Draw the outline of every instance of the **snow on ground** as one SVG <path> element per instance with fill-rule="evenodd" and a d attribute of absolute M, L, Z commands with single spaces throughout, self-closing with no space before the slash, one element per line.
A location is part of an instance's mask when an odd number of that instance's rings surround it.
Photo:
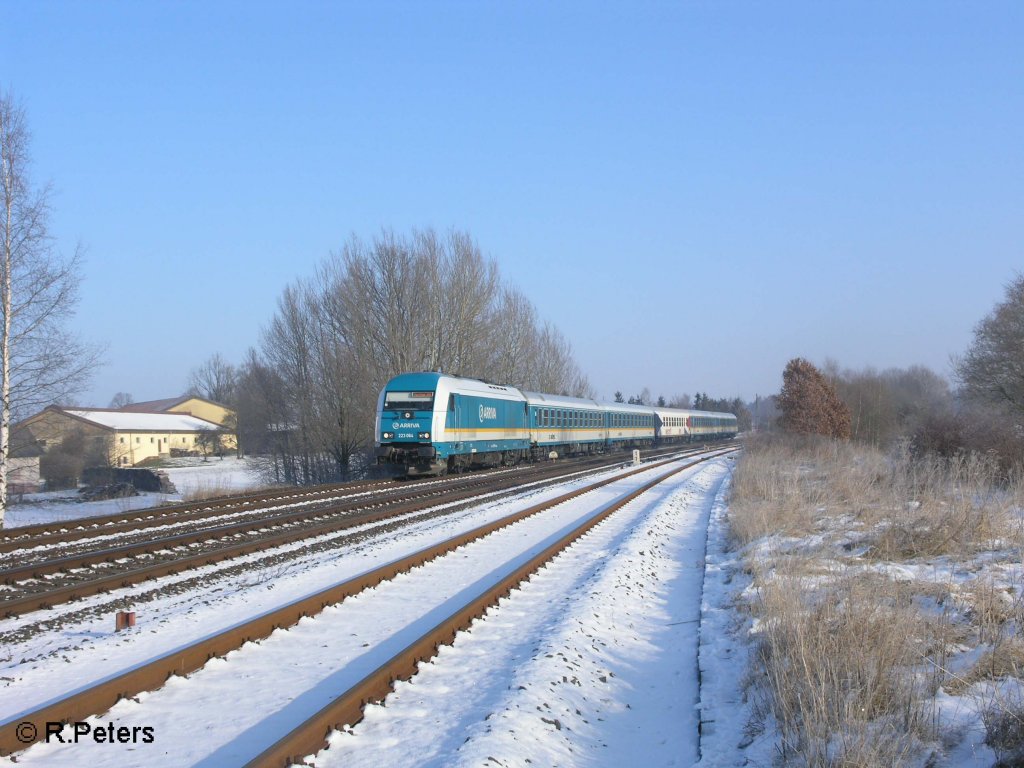
<path fill-rule="evenodd" d="M 704 523 L 723 504 L 721 490 L 732 460 L 723 459 L 680 474 L 666 488 L 619 511 L 447 647 L 410 682 L 401 684 L 383 707 L 372 707 L 352 732 L 334 735 L 332 749 L 318 756 L 317 765 L 414 765 L 481 764 L 493 757 L 504 765 L 539 764 L 692 764 L 698 757 L 696 648 L 703 573 Z M 156 745 L 135 745 L 131 754 L 111 745 L 39 746 L 22 754 L 21 762 L 44 764 L 122 764 L 125 759 L 153 764 L 234 764 L 286 711 L 318 706 L 326 692 L 380 660 L 361 649 L 383 637 L 400 638 L 431 613 L 421 592 L 409 591 L 411 574 L 370 592 L 392 594 L 397 606 L 417 606 L 405 629 L 365 593 L 256 645 L 250 645 L 159 691 L 121 704 L 98 721 L 155 727 Z M 8 683 L 4 719 L 30 705 L 23 695 L 40 685 L 55 694 L 54 676 L 66 680 L 70 669 L 101 675 L 106 658 L 123 666 L 196 634 L 270 607 L 254 593 L 271 594 L 278 604 L 314 588 L 313 570 L 285 575 L 261 589 L 219 593 L 216 598 L 161 620 L 159 601 L 134 631 L 114 636 L 108 627 L 78 628 L 79 636 L 94 642 L 66 650 L 66 660 L 37 661 L 34 669 L 10 668 L 3 675 L 19 674 L 18 682 Z M 415 577 L 428 591 L 448 598 L 474 579 L 463 548 Z M 700 638 L 703 676 L 731 684 L 735 657 L 717 652 L 712 638 Z M 336 553 L 334 560 L 364 570 L 399 549 L 392 540 Z M 510 549 L 493 541 L 481 549 L 487 574 Z M 727 689 L 715 703 L 705 702 L 699 716 L 725 722 L 714 708 L 729 709 Z M 210 713 L 225 713 L 224 702 L 241 702 L 229 709 L 227 737 Z M 721 728 L 716 748 L 724 748 L 735 728 Z M 522 507 L 554 492 L 544 491 L 517 503 Z M 297 655 L 307 662 L 287 671 L 287 660 Z M 494 503 L 506 515 L 512 502 Z"/>
<path fill-rule="evenodd" d="M 729 547 L 726 497 L 731 487 L 731 476 L 721 484 L 714 502 L 708 533 L 700 627 L 699 665 L 701 680 L 700 688 L 701 752 L 698 768 L 730 768 L 749 765 L 770 766 L 775 758 L 774 733 L 767 729 L 751 732 L 752 713 L 745 682 L 751 660 L 749 638 L 752 622 L 747 613 L 736 611 L 736 596 L 746 590 L 751 581 L 737 552 Z"/>
<path fill-rule="evenodd" d="M 35 494 L 26 494 L 21 501 L 10 505 L 4 517 L 4 526 L 8 528 L 53 522 L 66 521 L 125 512 L 176 502 L 200 495 L 212 496 L 242 493 L 262 486 L 259 458 L 226 456 L 222 458 L 214 457 L 205 462 L 200 458 L 168 459 L 168 466 L 157 468 L 167 473 L 177 492 L 173 494 L 142 493 L 138 496 L 99 501 L 82 502 L 74 490 L 55 491 Z"/>

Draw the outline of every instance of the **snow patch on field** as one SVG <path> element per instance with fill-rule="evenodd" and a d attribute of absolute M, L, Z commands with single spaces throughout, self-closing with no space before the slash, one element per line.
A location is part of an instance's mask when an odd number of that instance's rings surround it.
<path fill-rule="evenodd" d="M 9 506 L 4 518 L 4 528 L 75 520 L 126 512 L 177 502 L 197 494 L 208 495 L 226 495 L 242 493 L 261 487 L 260 470 L 260 459 L 227 457 L 212 458 L 205 462 L 200 458 L 172 459 L 173 466 L 159 468 L 168 475 L 177 492 L 173 494 L 141 493 L 137 496 L 99 501 L 82 502 L 74 490 L 57 491 L 25 495 L 22 500 Z"/>

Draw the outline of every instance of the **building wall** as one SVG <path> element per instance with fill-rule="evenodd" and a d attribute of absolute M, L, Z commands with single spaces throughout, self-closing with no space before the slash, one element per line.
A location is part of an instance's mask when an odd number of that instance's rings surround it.
<path fill-rule="evenodd" d="M 134 466 L 148 459 L 169 455 L 172 450 L 200 453 L 204 452 L 199 432 L 141 432 L 117 431 L 114 440 L 114 465 L 119 466 Z M 223 451 L 233 451 L 236 446 L 234 434 L 222 434 L 221 446 Z M 205 451 L 212 452 L 211 448 L 207 446 Z"/>
<path fill-rule="evenodd" d="M 200 398 L 191 398 L 171 408 L 167 412 L 187 414 L 224 426 L 233 427 L 236 419 L 233 411 L 217 404 Z"/>
<path fill-rule="evenodd" d="M 222 426 L 227 430 L 233 430 L 238 422 L 234 411 L 218 404 L 201 398 L 190 398 L 167 410 L 168 412 L 188 414 Z M 221 436 L 221 448 L 225 451 L 233 451 L 237 449 L 237 435 L 232 431 L 226 431 Z M 173 447 L 179 447 L 176 443 Z"/>
<path fill-rule="evenodd" d="M 172 449 L 190 452 L 203 453 L 199 432 L 116 431 L 71 416 L 57 409 L 48 409 L 18 425 L 18 429 L 27 431 L 32 439 L 40 442 L 42 448 L 48 451 L 59 445 L 68 434 L 79 431 L 88 439 L 109 441 L 110 463 L 117 467 L 134 466 L 147 459 L 169 455 Z M 238 443 L 234 434 L 224 433 L 221 437 L 221 446 L 223 451 L 234 451 Z"/>
<path fill-rule="evenodd" d="M 18 425 L 18 429 L 24 429 L 30 434 L 31 438 L 39 442 L 42 448 L 49 450 L 60 444 L 64 437 L 75 431 L 79 431 L 88 438 L 96 438 L 112 434 L 111 430 L 77 419 L 58 410 L 48 409 Z"/>

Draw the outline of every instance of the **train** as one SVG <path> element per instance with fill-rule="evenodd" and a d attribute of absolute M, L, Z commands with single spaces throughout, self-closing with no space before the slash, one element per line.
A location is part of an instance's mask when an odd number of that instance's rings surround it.
<path fill-rule="evenodd" d="M 459 377 L 436 372 L 403 373 L 389 380 L 379 395 L 375 426 L 375 453 L 378 464 L 396 465 L 407 475 L 436 475 L 483 467 L 509 466 L 523 462 L 600 453 L 623 448 L 641 448 L 676 442 L 704 442 L 736 437 L 737 418 L 732 414 L 617 403 L 531 392 L 478 379 Z"/>

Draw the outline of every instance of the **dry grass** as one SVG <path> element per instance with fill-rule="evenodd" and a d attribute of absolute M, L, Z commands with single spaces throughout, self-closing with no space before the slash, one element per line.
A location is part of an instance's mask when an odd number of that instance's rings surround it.
<path fill-rule="evenodd" d="M 986 743 L 992 747 L 998 758 L 998 762 L 995 768 L 1007 768 L 1024 765 L 1024 701 L 1018 695 L 1008 699 L 994 697 L 982 710 L 986 733 Z"/>
<path fill-rule="evenodd" d="M 908 595 L 891 581 L 885 585 L 842 578 L 824 592 L 807 593 L 792 589 L 788 580 L 768 584 L 761 590 L 758 611 L 764 619 L 758 652 L 766 679 L 772 708 L 781 729 L 783 756 L 808 765 L 892 766 L 898 764 L 934 734 L 923 702 L 937 684 L 934 674 L 905 675 L 906 671 L 921 667 L 921 648 L 932 645 L 942 626 L 913 607 Z"/>
<path fill-rule="evenodd" d="M 889 576 L 928 562 L 961 563 L 959 570 L 978 568 L 976 554 L 997 549 L 1018 554 L 1024 541 L 1020 523 L 1021 485 L 1000 483 L 995 463 L 983 457 L 916 459 L 904 451 L 888 456 L 867 447 L 824 441 L 788 442 L 777 438 L 750 443 L 735 472 L 729 518 L 734 544 L 746 549 L 758 596 L 752 607 L 760 621 L 758 655 L 764 704 L 775 716 L 781 736 L 780 750 L 785 762 L 811 766 L 890 766 L 917 762 L 942 748 L 933 696 L 941 685 L 954 696 L 981 681 L 1019 679 L 1024 673 L 1024 642 L 1016 637 L 1024 628 L 1024 610 L 1018 589 L 984 573 L 958 584 Z M 981 708 L 993 748 L 1001 756 L 1017 754 L 1022 721 L 1011 705 L 997 701 Z M 972 668 L 955 676 L 949 672 L 952 658 L 967 646 L 986 648 Z"/>

